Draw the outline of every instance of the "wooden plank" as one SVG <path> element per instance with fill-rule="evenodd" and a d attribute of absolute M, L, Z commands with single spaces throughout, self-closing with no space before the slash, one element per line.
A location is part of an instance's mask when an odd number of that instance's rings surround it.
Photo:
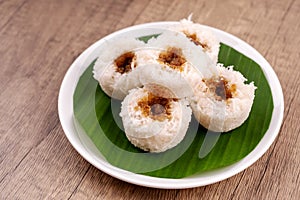
<path fill-rule="evenodd" d="M 89 45 L 81 40 L 81 46 L 76 46 L 73 40 L 78 39 L 79 32 L 84 34 L 86 23 L 93 16 L 103 22 L 106 17 L 102 12 L 95 12 L 101 6 L 93 7 L 92 1 L 80 4 L 74 1 L 65 2 L 56 1 L 46 2 L 32 1 L 24 6 L 1 32 L 0 38 L 1 43 L 0 47 L 1 59 L 3 66 L 1 74 L 1 117 L 0 160 L 1 164 L 0 173 L 0 184 L 6 186 L 4 183 L 30 152 L 33 149 L 44 140 L 53 129 L 58 126 L 57 105 L 57 99 L 59 87 L 65 72 L 75 57 L 85 48 Z M 75 6 L 86 8 L 76 12 L 78 17 L 72 17 Z M 110 5 L 106 4 L 101 9 L 106 10 L 110 9 Z M 17 179 L 11 181 L 10 185 L 18 184 Z M 50 21 L 51 13 L 56 13 Z"/>
<path fill-rule="evenodd" d="M 66 199 L 75 189 L 78 182 L 80 182 L 85 173 L 89 170 L 90 165 L 81 157 L 75 151 L 71 145 L 69 144 L 60 127 L 56 126 L 42 142 L 30 150 L 20 163 L 2 180 L 0 185 L 1 197 L 4 199 Z"/>
<path fill-rule="evenodd" d="M 4 1 L 0 1 L 0 30 L 4 28 L 21 8 L 23 7 L 27 0 L 12 0 L 8 1 L 2 0 Z"/>
<path fill-rule="evenodd" d="M 297 199 L 300 195 L 300 136 L 300 119 L 299 71 L 300 17 L 300 2 L 293 0 L 282 1 L 272 0 L 236 1 L 232 0 L 192 1 L 167 1 L 157 0 L 145 1 L 131 0 L 101 1 L 92 0 L 82 1 L 68 0 L 64 1 L 54 0 L 35 1 L 31 0 L 0 1 L 0 57 L 1 63 L 0 108 L 0 199 L 146 199 L 225 199 Z M 196 22 L 216 27 L 236 35 L 252 45 L 262 53 L 274 68 L 282 84 L 285 97 L 285 119 L 278 138 L 262 158 L 246 170 L 227 180 L 204 187 L 181 190 L 163 190 L 141 187 L 123 182 L 103 173 L 85 161 L 71 146 L 64 135 L 57 116 L 57 97 L 60 84 L 66 71 L 75 58 L 88 46 L 102 37 L 114 31 L 131 25 L 154 21 L 177 20 L 187 17 L 191 12 Z"/>

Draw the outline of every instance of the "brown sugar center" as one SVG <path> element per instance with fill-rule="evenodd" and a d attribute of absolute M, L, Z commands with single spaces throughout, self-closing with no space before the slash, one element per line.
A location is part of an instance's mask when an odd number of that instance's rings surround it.
<path fill-rule="evenodd" d="M 183 64 L 187 63 L 186 62 L 186 59 L 183 57 L 182 50 L 178 48 L 172 47 L 170 47 L 166 50 L 168 51 L 161 52 L 159 55 L 158 61 L 162 63 L 166 64 L 170 67 L 176 70 L 183 71 Z"/>
<path fill-rule="evenodd" d="M 210 92 L 214 93 L 216 100 L 220 101 L 225 100 L 229 100 L 227 99 L 233 98 L 234 94 L 236 91 L 236 84 L 232 84 L 230 85 L 227 80 L 223 77 L 217 77 L 219 78 L 214 77 L 213 78 L 206 80 L 204 80 L 204 81 L 208 87 Z"/>
<path fill-rule="evenodd" d="M 132 52 L 128 52 L 126 53 L 125 53 L 121 55 L 117 58 L 114 61 L 116 68 L 116 72 L 118 72 L 122 74 L 130 72 L 132 70 L 131 66 L 135 59 L 135 54 Z"/>
<path fill-rule="evenodd" d="M 176 100 L 174 99 L 170 99 L 156 96 L 151 93 L 147 93 L 149 94 L 145 96 L 138 101 L 138 106 L 134 109 L 139 110 L 143 111 L 142 112 L 142 115 L 146 117 L 149 117 L 154 120 L 163 121 L 167 119 L 168 120 L 170 120 L 172 116 L 171 115 L 171 102 Z"/>
<path fill-rule="evenodd" d="M 195 33 L 191 34 L 187 32 L 184 32 L 184 33 L 195 45 L 200 46 L 202 47 L 204 51 L 208 51 L 209 49 L 208 45 L 206 43 L 200 42 Z"/>

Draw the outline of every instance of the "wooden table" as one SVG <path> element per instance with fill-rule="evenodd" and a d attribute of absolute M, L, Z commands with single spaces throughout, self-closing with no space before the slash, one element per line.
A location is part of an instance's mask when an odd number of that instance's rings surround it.
<path fill-rule="evenodd" d="M 1 66 L 0 107 L 0 199 L 201 199 L 299 199 L 300 195 L 300 89 L 300 67 L 299 63 L 300 51 L 300 0 L 257 0 L 253 1 L 241 0 L 162 1 L 156 0 L 147 1 L 135 0 L 87 0 L 83 1 L 67 0 L 0 0 L 0 62 Z M 271 63 L 281 82 L 285 98 L 284 120 L 279 135 L 268 151 L 254 164 L 242 172 L 226 180 L 208 186 L 182 190 L 164 190 L 147 188 L 134 185 L 115 179 L 92 166 L 79 155 L 66 138 L 59 121 L 57 111 L 57 101 L 60 85 L 69 66 L 80 53 L 90 45 L 102 37 L 121 28 L 137 24 L 154 21 L 177 20 L 187 17 L 190 13 L 194 13 L 193 17 L 194 21 L 221 29 L 239 37 L 253 46 Z"/>

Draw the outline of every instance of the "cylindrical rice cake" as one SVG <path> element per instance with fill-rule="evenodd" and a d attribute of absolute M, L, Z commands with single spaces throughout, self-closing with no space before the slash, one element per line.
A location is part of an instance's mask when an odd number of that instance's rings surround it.
<path fill-rule="evenodd" d="M 152 85 L 154 84 L 163 86 L 167 88 L 175 94 L 175 96 L 164 96 L 162 97 L 178 98 L 189 97 L 193 95 L 192 89 L 195 83 L 204 76 L 211 76 L 217 73 L 215 66 L 207 55 L 203 51 L 203 49 L 199 48 L 194 44 L 190 42 L 188 38 L 186 38 L 184 34 L 171 31 L 166 31 L 157 37 L 149 40 L 147 44 L 147 49 L 137 52 L 137 62 L 139 66 L 146 65 L 138 68 L 140 83 L 153 92 L 155 95 L 156 91 L 150 89 L 155 89 Z M 147 86 L 151 84 L 151 87 Z"/>
<path fill-rule="evenodd" d="M 186 100 L 166 98 L 155 96 L 144 88 L 138 88 L 136 89 L 132 89 L 122 102 L 121 112 L 120 113 L 127 138 L 135 146 L 149 152 L 162 152 L 175 146 L 182 141 L 188 128 L 192 112 Z"/>
<path fill-rule="evenodd" d="M 199 24 L 191 22 L 191 16 L 188 17 L 190 18 L 180 20 L 180 24 L 174 27 L 173 26 L 173 30 L 181 32 L 185 34 L 187 38 L 189 38 L 191 42 L 202 48 L 205 53 L 210 57 L 215 64 L 218 62 L 218 55 L 219 51 L 220 43 L 219 39 L 209 30 Z"/>
<path fill-rule="evenodd" d="M 138 79 L 135 69 L 138 66 L 136 62 L 137 58 L 136 52 L 139 48 L 143 48 L 145 45 L 145 43 L 134 38 L 128 37 L 119 37 L 115 39 L 108 41 L 102 45 L 101 51 L 94 66 L 94 70 L 93 71 L 94 77 L 99 83 L 102 89 L 105 93 L 111 97 L 118 99 L 123 99 L 126 95 L 130 89 L 141 86 L 139 82 L 134 81 Z"/>
<path fill-rule="evenodd" d="M 239 71 L 234 71 L 232 66 L 226 68 L 219 64 L 218 63 L 217 68 L 219 72 L 218 76 L 204 78 L 200 81 L 194 91 L 196 91 L 190 102 L 194 115 L 201 125 L 212 131 L 219 132 L 227 132 L 240 126 L 249 116 L 255 95 L 255 87 L 253 81 L 249 84 L 243 83 L 247 80 Z"/>

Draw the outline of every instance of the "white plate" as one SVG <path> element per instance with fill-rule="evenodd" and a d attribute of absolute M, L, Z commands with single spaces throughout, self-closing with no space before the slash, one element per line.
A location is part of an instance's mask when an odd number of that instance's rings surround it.
<path fill-rule="evenodd" d="M 159 178 L 142 175 L 137 174 L 120 169 L 108 163 L 90 140 L 84 133 L 80 133 L 73 123 L 73 94 L 80 76 L 88 66 L 97 56 L 97 48 L 106 40 L 124 33 L 124 32 L 131 31 L 143 32 L 144 28 L 159 28 L 171 26 L 179 22 L 157 22 L 134 26 L 118 31 L 98 41 L 85 50 L 74 62 L 70 67 L 65 76 L 60 89 L 58 101 L 58 107 L 59 117 L 64 131 L 68 139 L 75 149 L 90 163 L 102 171 L 112 176 L 127 182 L 148 187 L 168 189 L 176 189 L 196 187 L 211 184 L 228 178 L 240 172 L 250 166 L 262 156 L 267 150 L 275 139 L 279 131 L 283 117 L 284 103 L 282 89 L 279 81 L 275 73 L 269 63 L 252 47 L 243 41 L 232 35 L 217 29 L 206 26 L 204 26 L 214 32 L 221 42 L 230 46 L 253 60 L 260 65 L 268 81 L 272 93 L 274 108 L 270 125 L 264 136 L 254 150 L 241 160 L 230 166 L 188 177 L 179 179 Z"/>

